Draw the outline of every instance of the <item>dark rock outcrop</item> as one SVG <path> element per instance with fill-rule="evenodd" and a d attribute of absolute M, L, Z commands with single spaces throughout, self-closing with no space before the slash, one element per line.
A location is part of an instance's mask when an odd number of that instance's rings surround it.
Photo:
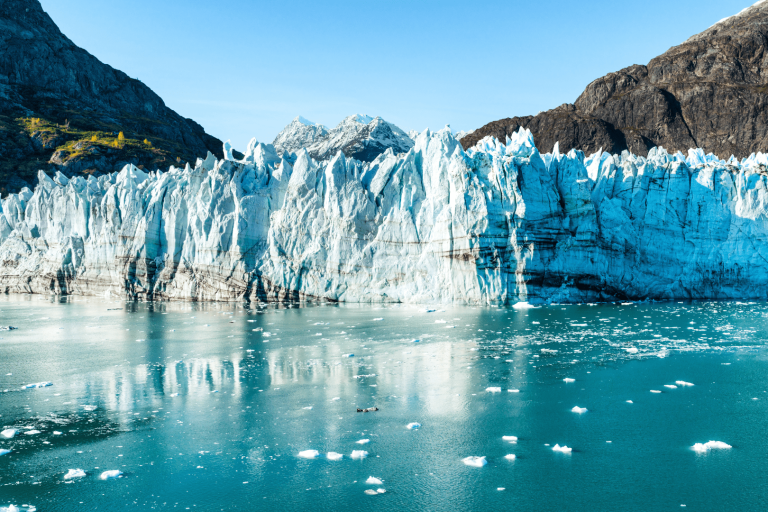
<path fill-rule="evenodd" d="M 0 0 L 0 193 L 12 191 L 22 184 L 33 184 L 38 169 L 55 169 L 76 175 L 75 167 L 83 168 L 81 158 L 93 160 L 93 154 L 73 147 L 84 137 L 100 147 L 102 168 L 91 168 L 90 172 L 112 171 L 117 162 L 126 161 L 149 167 L 160 167 L 206 155 L 208 150 L 222 157 L 222 142 L 207 134 L 199 124 L 178 114 L 166 106 L 161 98 L 141 82 L 103 63 L 68 39 L 58 28 L 37 0 Z M 115 142 L 119 133 L 123 131 L 123 138 Z"/>
<path fill-rule="evenodd" d="M 655 58 L 647 66 L 635 65 L 594 80 L 572 105 L 567 105 L 533 116 L 509 118 L 487 124 L 461 139 L 464 148 L 470 147 L 490 134 L 502 140 L 521 126 L 531 130 L 541 151 L 548 153 L 559 140 L 561 152 L 575 148 L 590 153 L 602 148 L 615 153 L 625 149 L 644 156 L 653 146 L 662 146 L 671 152 L 699 147 L 724 159 L 734 155 L 741 158 L 758 151 L 768 152 L 768 2 L 760 2 L 733 17 L 726 19 Z"/>

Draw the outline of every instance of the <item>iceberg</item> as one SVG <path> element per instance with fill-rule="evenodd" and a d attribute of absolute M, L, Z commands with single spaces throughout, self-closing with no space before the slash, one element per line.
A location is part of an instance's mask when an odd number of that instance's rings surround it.
<path fill-rule="evenodd" d="M 500 393 L 502 389 L 500 388 L 502 387 L 489 387 L 484 391 L 491 393 Z"/>
<path fill-rule="evenodd" d="M 358 459 L 358 460 L 366 458 L 368 456 L 368 452 L 363 450 L 353 450 L 350 456 L 350 458 L 354 459 Z"/>
<path fill-rule="evenodd" d="M 1 199 L 0 213 L 0 292 L 9 292 L 189 300 L 324 300 L 338 302 L 439 304 L 511 304 L 520 312 L 544 303 L 694 299 L 768 299 L 768 262 L 754 255 L 768 253 L 768 178 L 763 169 L 768 157 L 761 152 L 740 161 L 725 161 L 699 151 L 672 154 L 654 147 L 645 158 L 629 153 L 586 155 L 578 151 L 540 155 L 530 131 L 522 129 L 504 142 L 488 137 L 465 151 L 448 128 L 420 133 L 414 140 L 391 131 L 404 144 L 396 153 L 391 147 L 371 160 L 356 159 L 324 144 L 335 136 L 318 134 L 316 159 L 305 149 L 289 149 L 252 141 L 242 160 L 201 158 L 195 164 L 148 172 L 129 164 L 117 173 L 85 178 L 39 172 L 37 186 Z M 390 137 L 384 122 L 359 116 L 344 121 L 355 130 L 378 126 Z M 312 126 L 299 119 L 293 128 Z"/>
<path fill-rule="evenodd" d="M 488 464 L 485 456 L 470 456 L 461 460 L 465 465 L 475 467 L 482 467 Z"/>
<path fill-rule="evenodd" d="M 579 406 L 574 406 L 571 410 L 572 412 L 580 414 L 586 413 L 588 411 L 587 408 L 577 407 Z"/>
<path fill-rule="evenodd" d="M 0 456 L 6 455 L 12 452 L 10 451 L 12 450 L 7 449 L 0 449 Z"/>
<path fill-rule="evenodd" d="M 4 430 L 0 432 L 0 437 L 2 437 L 6 439 L 11 439 L 15 437 L 18 433 L 18 430 L 9 428 Z"/>
<path fill-rule="evenodd" d="M 563 381 L 567 383 L 571 383 L 575 382 L 575 379 L 571 378 L 564 378 Z"/>
<path fill-rule="evenodd" d="M 562 446 L 562 447 L 558 444 L 557 444 L 551 449 L 554 451 L 564 453 L 570 453 L 572 452 L 572 448 L 566 446 Z"/>
<path fill-rule="evenodd" d="M 365 483 L 369 485 L 382 485 L 383 483 L 381 479 L 371 476 L 369 476 Z"/>
<path fill-rule="evenodd" d="M 328 460 L 337 461 L 342 459 L 343 458 L 343 454 L 335 452 L 329 452 L 325 455 Z"/>
<path fill-rule="evenodd" d="M 83 470 L 79 469 L 71 469 L 63 476 L 64 480 L 69 480 L 78 478 L 82 478 L 86 476 L 86 474 Z"/>
<path fill-rule="evenodd" d="M 116 479 L 122 476 L 124 474 L 119 470 L 110 470 L 102 472 L 99 478 L 102 480 L 107 480 Z"/>
<path fill-rule="evenodd" d="M 370 439 L 363 439 L 356 441 L 356 444 L 368 444 L 370 441 Z"/>
<path fill-rule="evenodd" d="M 674 383 L 678 385 L 678 386 L 685 387 L 690 387 L 695 385 L 692 383 L 680 380 L 679 380 Z"/>
<path fill-rule="evenodd" d="M 502 440 L 510 442 L 516 442 L 518 441 L 518 437 L 516 436 L 502 436 Z"/>
<path fill-rule="evenodd" d="M 319 457 L 319 452 L 316 450 L 305 450 L 299 452 L 297 456 L 301 458 L 312 459 Z"/>
<path fill-rule="evenodd" d="M 410 430 L 415 430 L 421 428 L 421 424 L 416 422 L 412 422 L 414 423 L 410 423 L 405 427 Z"/>
<path fill-rule="evenodd" d="M 507 456 L 506 454 L 504 458 L 508 460 L 514 460 L 516 459 L 516 455 L 514 454 L 508 454 Z"/>
<path fill-rule="evenodd" d="M 699 453 L 704 453 L 708 452 L 713 449 L 728 449 L 732 448 L 732 446 L 720 441 L 710 441 L 706 443 L 697 443 L 693 445 L 692 449 Z"/>

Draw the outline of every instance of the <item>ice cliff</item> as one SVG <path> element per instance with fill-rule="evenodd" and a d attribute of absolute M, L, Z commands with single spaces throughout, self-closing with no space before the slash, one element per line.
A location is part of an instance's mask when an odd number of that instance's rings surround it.
<path fill-rule="evenodd" d="M 503 144 L 489 137 L 465 151 L 447 129 L 421 133 L 408 153 L 397 155 L 390 149 L 368 164 L 338 154 L 319 164 L 304 150 L 278 157 L 273 146 L 252 142 L 243 161 L 217 160 L 211 155 L 191 167 L 147 174 L 131 165 L 114 174 L 88 179 L 41 175 L 35 192 L 26 189 L 3 200 L 0 218 L 0 290 L 7 292 L 61 293 L 208 300 L 324 298 L 331 301 L 489 304 L 522 301 L 588 301 L 618 299 L 768 298 L 768 154 L 723 161 L 698 149 L 672 155 L 656 147 L 645 157 L 599 153 L 586 157 L 578 151 L 540 155 L 529 132 L 521 130 Z"/>

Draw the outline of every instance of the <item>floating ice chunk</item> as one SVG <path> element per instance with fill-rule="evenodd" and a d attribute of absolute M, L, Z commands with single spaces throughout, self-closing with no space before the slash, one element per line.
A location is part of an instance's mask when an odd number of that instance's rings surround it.
<path fill-rule="evenodd" d="M 367 457 L 368 456 L 368 452 L 363 450 L 353 450 L 350 456 L 353 459 L 363 459 Z"/>
<path fill-rule="evenodd" d="M 41 388 L 48 387 L 54 385 L 50 382 L 38 382 L 40 383 L 35 383 L 26 385 L 21 388 L 23 389 L 28 389 Z"/>
<path fill-rule="evenodd" d="M 354 356 L 353 352 L 348 354 L 343 354 L 342 357 L 347 358 L 355 357 Z"/>
<path fill-rule="evenodd" d="M 337 461 L 342 459 L 343 458 L 343 454 L 335 452 L 329 452 L 325 455 L 328 460 Z"/>
<path fill-rule="evenodd" d="M 380 494 L 375 490 L 371 489 L 367 489 L 363 492 L 367 495 L 371 495 L 372 496 Z"/>
<path fill-rule="evenodd" d="M 679 380 L 675 382 L 677 385 L 683 387 L 687 387 L 694 386 L 694 384 L 687 382 Z"/>
<path fill-rule="evenodd" d="M 30 430 L 23 433 L 26 435 L 36 435 L 41 433 L 41 431 L 34 429 L 32 430 Z"/>
<path fill-rule="evenodd" d="M 67 480 L 84 477 L 87 475 L 86 474 L 83 470 L 79 469 L 71 469 L 65 474 L 64 479 Z"/>
<path fill-rule="evenodd" d="M 373 321 L 382 321 L 385 319 L 381 318 L 374 318 Z"/>
<path fill-rule="evenodd" d="M 369 485 L 383 485 L 383 481 L 378 478 L 371 476 L 369 476 L 365 483 Z"/>
<path fill-rule="evenodd" d="M 518 437 L 516 436 L 502 436 L 502 440 L 510 442 L 514 442 L 518 441 Z"/>
<path fill-rule="evenodd" d="M 340 399 L 340 397 L 335 397 L 330 400 L 332 401 L 339 401 Z"/>
<path fill-rule="evenodd" d="M 624 348 L 625 351 L 631 354 L 635 354 L 639 352 L 639 350 L 635 347 L 627 347 L 629 348 Z"/>
<path fill-rule="evenodd" d="M 633 401 L 631 400 L 627 400 L 626 403 L 633 404 Z"/>
<path fill-rule="evenodd" d="M 386 493 L 386 490 L 382 488 L 378 488 L 377 490 L 376 488 L 376 492 L 379 494 L 383 494 Z"/>
<path fill-rule="evenodd" d="M 658 394 L 662 392 L 659 390 L 650 390 L 651 394 L 652 393 Z"/>
<path fill-rule="evenodd" d="M 179 395 L 179 393 L 174 393 L 169 396 L 171 397 L 178 397 Z"/>
<path fill-rule="evenodd" d="M 420 428 L 422 424 L 415 422 L 412 423 L 409 423 L 406 428 L 411 430 L 415 430 Z"/>
<path fill-rule="evenodd" d="M 470 456 L 461 460 L 465 465 L 473 467 L 482 467 L 488 464 L 485 456 Z"/>
<path fill-rule="evenodd" d="M 527 302 L 518 302 L 512 306 L 514 310 L 518 310 L 533 309 L 537 307 L 532 305 Z"/>
<path fill-rule="evenodd" d="M 0 331 L 7 331 L 16 330 L 19 328 L 12 326 L 0 326 Z"/>
<path fill-rule="evenodd" d="M 554 451 L 564 453 L 570 453 L 572 452 L 572 448 L 566 446 L 562 446 L 562 447 L 558 444 L 557 444 L 551 449 Z"/>
<path fill-rule="evenodd" d="M 695 452 L 703 453 L 707 452 L 713 449 L 728 449 L 732 448 L 732 446 L 720 441 L 710 441 L 706 443 L 696 443 L 692 448 Z"/>
<path fill-rule="evenodd" d="M 317 458 L 319 456 L 319 452 L 316 450 L 306 450 L 298 452 L 298 457 L 302 458 L 311 459 Z"/>
<path fill-rule="evenodd" d="M 312 410 L 313 408 L 313 406 L 307 406 L 302 408 L 305 410 Z"/>
<path fill-rule="evenodd" d="M 501 392 L 501 387 L 488 387 L 487 389 L 486 387 L 486 392 L 493 393 L 497 393 Z"/>
<path fill-rule="evenodd" d="M 664 387 L 671 389 L 677 389 L 677 386 L 675 385 L 664 385 Z"/>
<path fill-rule="evenodd" d="M 575 382 L 575 379 L 571 378 L 564 378 L 563 381 L 567 383 L 571 383 Z"/>
<path fill-rule="evenodd" d="M 576 406 L 574 406 L 571 410 L 572 412 L 581 414 L 586 412 L 588 411 L 587 408 L 583 408 Z"/>
<path fill-rule="evenodd" d="M 413 338 L 412 343 L 418 343 L 422 340 L 418 339 L 414 339 Z"/>
<path fill-rule="evenodd" d="M 0 433 L 0 437 L 2 437 L 6 439 L 12 439 L 16 435 L 18 434 L 18 430 L 14 429 L 6 429 L 1 432 Z"/>
<path fill-rule="evenodd" d="M 11 453 L 11 450 L 7 449 L 0 449 L 0 456 L 7 455 L 5 454 Z"/>
<path fill-rule="evenodd" d="M 95 411 L 97 408 L 97 406 L 93 405 L 83 405 L 84 410 L 90 412 Z"/>
<path fill-rule="evenodd" d="M 119 470 L 107 470 L 109 471 L 105 471 L 98 477 L 102 480 L 116 479 L 123 475 L 123 473 Z"/>
<path fill-rule="evenodd" d="M 446 322 L 446 320 L 435 320 L 435 323 L 438 324 L 445 324 Z"/>
<path fill-rule="evenodd" d="M 521 391 L 518 389 L 509 389 L 508 392 L 513 393 L 518 393 Z"/>
<path fill-rule="evenodd" d="M 581 323 L 573 323 L 569 325 L 572 327 L 587 327 L 588 325 L 589 324 Z"/>
<path fill-rule="evenodd" d="M 58 435 L 62 435 L 62 432 L 58 431 L 53 431 L 53 435 L 60 436 Z"/>
<path fill-rule="evenodd" d="M 620 304 L 623 306 L 627 306 L 632 305 L 635 303 L 631 302 L 625 302 Z"/>
<path fill-rule="evenodd" d="M 368 444 L 370 441 L 370 439 L 363 439 L 356 441 L 356 444 Z"/>
<path fill-rule="evenodd" d="M 507 456 L 506 454 L 504 458 L 508 460 L 514 460 L 516 459 L 516 455 L 514 454 L 508 454 Z"/>
<path fill-rule="evenodd" d="M 506 489 L 503 487 L 499 487 L 498 486 L 497 491 L 503 491 Z"/>

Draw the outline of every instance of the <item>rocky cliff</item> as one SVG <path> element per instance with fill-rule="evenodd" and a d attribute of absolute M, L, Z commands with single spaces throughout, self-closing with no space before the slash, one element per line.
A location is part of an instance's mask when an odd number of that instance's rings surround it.
<path fill-rule="evenodd" d="M 338 155 L 319 163 L 303 150 L 290 159 L 278 157 L 273 146 L 253 142 L 243 160 L 218 160 L 212 155 L 192 166 L 147 173 L 134 166 L 97 178 L 40 175 L 38 188 L 9 196 L 2 203 L 0 218 L 0 291 L 58 293 L 208 300 L 248 300 L 318 298 L 332 301 L 497 304 L 522 301 L 576 302 L 619 299 L 768 298 L 768 154 L 724 161 L 699 149 L 673 155 L 655 148 L 646 155 L 597 153 L 587 157 L 580 152 L 540 154 L 529 131 L 520 130 L 504 143 L 488 137 L 466 152 L 447 129 L 419 134 L 411 151 L 397 156 L 390 149 L 368 164 Z"/>
<path fill-rule="evenodd" d="M 590 153 L 601 149 L 616 153 L 627 149 L 638 155 L 647 155 L 651 147 L 662 146 L 673 152 L 699 147 L 724 159 L 732 155 L 742 158 L 758 151 L 768 151 L 768 1 L 763 0 L 738 14 L 726 19 L 655 58 L 647 66 L 635 65 L 598 79 L 589 84 L 573 105 L 567 104 L 535 116 L 508 118 L 490 123 L 461 139 L 465 150 L 489 134 L 502 140 L 524 126 L 532 131 L 542 151 L 551 151 L 556 141 L 564 151 L 574 148 Z"/>
<path fill-rule="evenodd" d="M 200 125 L 179 115 L 165 105 L 162 99 L 141 82 L 103 63 L 68 39 L 43 10 L 38 0 L 0 0 L 0 195 L 34 183 L 39 169 L 60 170 L 69 176 L 84 175 L 121 169 L 128 162 L 150 169 L 165 168 L 178 161 L 193 161 L 210 150 L 221 157 L 222 142 L 207 134 Z"/>

